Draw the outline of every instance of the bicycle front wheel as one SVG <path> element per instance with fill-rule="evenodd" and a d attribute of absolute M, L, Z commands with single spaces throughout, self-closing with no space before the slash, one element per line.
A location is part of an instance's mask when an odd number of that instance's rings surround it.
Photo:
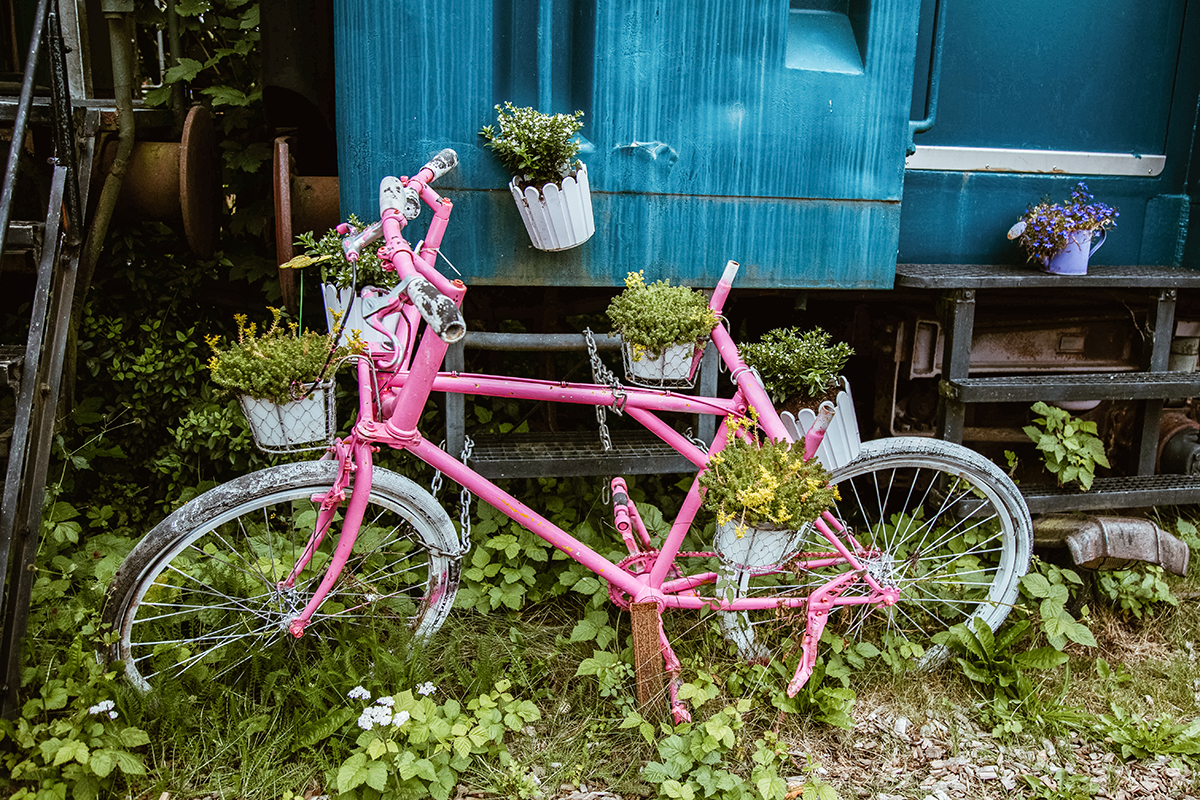
<path fill-rule="evenodd" d="M 858 655 L 882 652 L 894 667 L 932 668 L 947 658 L 946 649 L 931 642 L 933 636 L 961 622 L 972 628 L 979 619 L 996 631 L 1017 599 L 1020 579 L 1028 570 L 1032 544 L 1032 527 L 1029 512 L 1016 486 L 999 468 L 969 448 L 936 439 L 898 437 L 864 443 L 859 456 L 832 474 L 841 496 L 833 512 L 869 555 L 861 559 L 868 572 L 882 585 L 898 589 L 899 599 L 895 606 L 847 605 L 831 613 L 827 629 L 843 637 Z M 807 619 L 802 607 L 794 612 L 727 614 L 722 625 L 744 655 L 760 659 L 794 652 Z M 726 575 L 737 597 L 805 596 L 849 568 L 844 565 L 758 574 L 737 571 Z M 829 543 L 814 532 L 802 546 L 808 552 L 830 551 Z M 841 598 L 870 593 L 865 582 L 856 580 Z"/>
<path fill-rule="evenodd" d="M 286 628 L 310 599 L 332 557 L 341 527 L 340 511 L 322 543 L 289 590 L 280 586 L 294 569 L 316 524 L 319 506 L 312 498 L 329 490 L 338 472 L 334 460 L 274 466 L 224 484 L 190 501 L 153 529 L 129 554 L 110 585 L 102 618 L 120 635 L 106 657 L 124 662 L 125 676 L 141 691 L 151 691 L 162 679 L 234 680 L 253 659 L 272 653 L 288 654 L 297 643 Z M 352 555 L 304 634 L 331 642 L 351 641 L 368 626 L 383 636 L 429 636 L 443 624 L 453 605 L 459 578 L 459 560 L 448 555 L 458 549 L 458 536 L 448 516 L 434 498 L 406 477 L 375 467 L 368 505 Z"/>

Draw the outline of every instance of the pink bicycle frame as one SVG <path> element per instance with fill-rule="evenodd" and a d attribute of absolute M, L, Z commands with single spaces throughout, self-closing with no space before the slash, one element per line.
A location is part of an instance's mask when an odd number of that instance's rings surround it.
<path fill-rule="evenodd" d="M 714 571 L 684 577 L 674 563 L 702 502 L 697 477 L 659 550 L 653 550 L 632 504 L 624 505 L 626 522 L 634 522 L 637 533 L 622 531 L 631 553 L 645 558 L 638 575 L 609 560 L 423 437 L 416 425 L 431 391 L 610 407 L 621 401 L 621 409 L 702 470 L 710 456 L 725 447 L 728 415 L 745 416 L 752 408 L 763 431 L 774 440 L 790 440 L 789 434 L 756 375 L 744 364 L 728 331 L 718 324 L 711 339 L 738 388 L 731 399 L 679 395 L 668 391 L 628 387 L 619 402 L 610 386 L 440 372 L 448 345 L 427 325 L 414 351 L 412 347 L 420 318 L 400 294 L 378 315 L 400 314 L 406 325 L 404 353 L 379 348 L 358 361 L 359 417 L 351 435 L 334 449 L 342 467 L 338 483 L 324 496 L 319 520 L 304 557 L 284 584 L 290 586 L 322 539 L 353 475 L 353 489 L 333 561 L 319 588 L 289 629 L 299 637 L 337 578 L 355 541 L 372 478 L 371 445 L 381 445 L 406 450 L 610 583 L 634 602 L 655 602 L 660 608 L 709 609 L 731 611 L 807 608 L 808 622 L 800 667 L 788 690 L 794 694 L 811 673 L 817 642 L 830 608 L 848 605 L 892 605 L 898 597 L 897 589 L 880 585 L 860 561 L 867 553 L 828 512 L 813 524 L 834 550 L 830 553 L 812 554 L 792 567 L 803 569 L 847 564 L 848 570 L 807 597 L 705 598 L 693 590 L 718 579 Z M 415 177 L 399 180 L 435 212 L 423 245 L 415 252 L 402 235 L 407 221 L 397 209 L 382 209 L 383 257 L 403 278 L 420 275 L 461 308 L 467 287 L 443 277 L 433 264 L 453 206 L 428 186 L 433 175 L 424 170 Z M 656 416 L 660 412 L 715 414 L 722 419 L 708 454 Z M 730 261 L 709 302 L 719 316 L 738 267 Z M 827 414 L 805 438 L 806 457 L 812 457 L 828 422 Z M 840 596 L 851 581 L 863 581 L 870 590 L 866 595 Z M 677 673 L 678 665 L 664 636 L 661 641 L 668 668 Z"/>

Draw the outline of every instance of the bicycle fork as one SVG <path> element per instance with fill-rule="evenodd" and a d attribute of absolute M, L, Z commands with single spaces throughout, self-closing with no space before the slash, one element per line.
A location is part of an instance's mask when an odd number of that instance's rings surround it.
<path fill-rule="evenodd" d="M 345 490 L 349 486 L 351 472 L 356 472 L 352 493 L 342 521 L 342 529 L 332 557 L 319 584 L 302 611 L 287 623 L 288 632 L 295 638 L 300 638 L 311 619 L 322 604 L 341 574 L 355 545 L 370 495 L 373 468 L 372 448 L 369 443 L 356 440 L 352 443 L 340 440 L 334 444 L 334 453 L 339 462 L 339 474 L 330 490 L 323 494 L 314 495 L 312 499 L 320 505 L 316 524 L 303 551 L 287 578 L 278 585 L 279 591 L 293 590 L 300 575 L 308 566 L 331 526 L 337 510 L 345 499 Z"/>

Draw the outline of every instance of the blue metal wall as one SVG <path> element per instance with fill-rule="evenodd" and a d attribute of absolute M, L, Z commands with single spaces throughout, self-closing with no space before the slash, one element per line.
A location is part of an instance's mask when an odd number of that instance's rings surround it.
<path fill-rule="evenodd" d="M 442 146 L 455 147 L 462 166 L 442 184 L 457 208 L 443 250 L 474 283 L 619 286 L 629 269 L 696 285 L 712 285 L 729 257 L 744 263 L 740 286 L 891 288 L 896 260 L 919 4 L 910 0 L 852 0 L 830 13 L 804 14 L 802 0 L 716 0 L 492 0 L 338 0 L 335 13 L 341 210 L 374 219 L 377 181 L 384 175 L 413 169 Z M 597 232 L 585 246 L 563 253 L 541 253 L 531 248 L 505 184 L 508 179 L 476 133 L 494 118 L 493 104 L 509 100 L 553 112 L 583 109 Z M 827 47 L 836 59 L 805 58 Z M 842 28 L 843 38 L 821 27 L 827 20 Z"/>
<path fill-rule="evenodd" d="M 1166 166 L 1158 177 L 1103 176 L 1085 173 L 1049 175 L 951 171 L 909 171 L 905 179 L 899 260 L 914 263 L 1020 263 L 1022 254 L 1004 235 L 1029 203 L 1047 196 L 1065 200 L 1072 185 L 1083 179 L 1098 198 L 1120 208 L 1119 224 L 1093 259 L 1098 264 L 1186 264 L 1197 267 L 1194 242 L 1186 252 L 1181 245 L 1190 217 L 1195 231 L 1197 214 L 1188 214 L 1189 205 L 1200 200 L 1200 173 L 1196 132 L 1200 75 L 1200 3 L 1195 0 L 1095 0 L 1049 3 L 1039 0 L 1010 0 L 1000 3 L 946 2 L 945 44 L 936 123 L 930 132 L 914 137 L 917 145 L 1099 152 L 1166 156 Z M 921 107 L 934 0 L 924 0 L 923 9 L 914 105 Z"/>

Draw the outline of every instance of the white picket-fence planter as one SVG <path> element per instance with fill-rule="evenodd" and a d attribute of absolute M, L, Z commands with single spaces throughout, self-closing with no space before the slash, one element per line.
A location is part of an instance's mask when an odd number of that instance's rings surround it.
<path fill-rule="evenodd" d="M 317 385 L 302 399 L 281 405 L 268 400 L 241 395 L 239 399 L 243 412 L 250 424 L 255 441 L 259 448 L 267 452 L 279 453 L 323 449 L 336 433 L 336 406 L 332 379 Z"/>
<path fill-rule="evenodd" d="M 816 453 L 816 457 L 825 468 L 832 471 L 846 464 L 858 455 L 861 448 L 861 439 L 849 383 L 842 378 L 843 389 L 838 392 L 835 404 L 836 412 Z M 796 442 L 803 441 L 804 436 L 816 418 L 816 411 L 809 409 L 801 409 L 795 417 L 788 411 L 780 415 Z"/>
<path fill-rule="evenodd" d="M 635 355 L 633 346 L 626 342 L 622 342 L 622 350 L 627 380 L 634 384 L 648 388 L 681 387 L 691 387 L 694 382 L 694 376 L 688 376 L 697 349 L 695 344 L 689 343 L 674 345 L 669 347 L 656 358 L 644 351 Z"/>
<path fill-rule="evenodd" d="M 593 235 L 595 228 L 586 165 L 581 165 L 576 171 L 562 180 L 560 185 L 549 183 L 543 186 L 540 193 L 536 187 L 518 188 L 516 177 L 510 182 L 509 187 L 529 237 L 536 248 L 547 251 L 561 251 L 581 245 Z"/>
<path fill-rule="evenodd" d="M 738 536 L 738 525 L 735 519 L 717 526 L 714 544 L 717 554 L 726 565 L 739 569 L 765 569 L 781 563 L 789 555 L 796 550 L 807 526 L 799 531 L 780 527 L 742 527 L 742 536 Z"/>
<path fill-rule="evenodd" d="M 351 330 L 358 330 L 360 339 L 365 342 L 388 343 L 388 338 L 370 326 L 364 316 L 377 308 L 374 295 L 383 293 L 371 286 L 361 288 L 359 300 L 351 306 L 350 302 L 352 295 L 349 287 L 339 287 L 329 284 L 322 284 L 321 286 L 328 332 L 334 333 L 340 324 L 340 315 L 335 322 L 335 314 L 349 315 L 341 336 L 338 341 L 339 346 L 348 346 Z M 368 297 L 361 297 L 364 292 L 368 293 Z"/>

